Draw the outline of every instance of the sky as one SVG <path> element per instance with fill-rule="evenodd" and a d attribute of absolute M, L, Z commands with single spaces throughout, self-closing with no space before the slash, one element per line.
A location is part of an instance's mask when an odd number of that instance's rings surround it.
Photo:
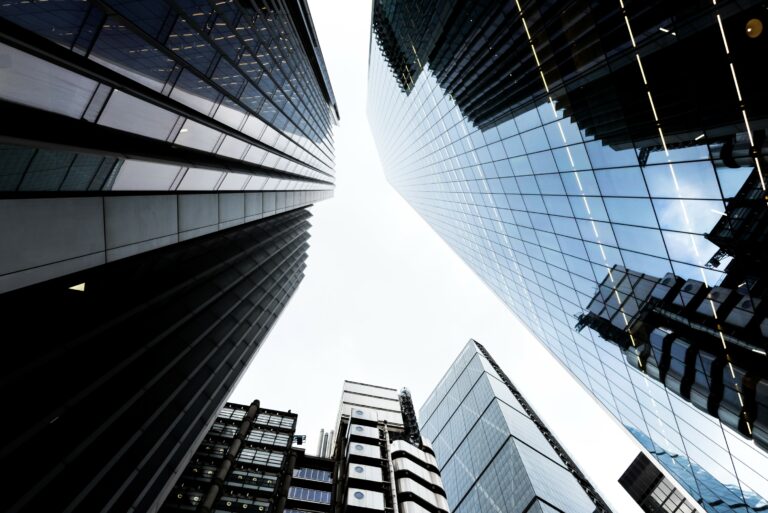
<path fill-rule="evenodd" d="M 320 428 L 333 429 L 344 379 L 410 390 L 418 410 L 470 337 L 481 341 L 616 513 L 642 511 L 616 481 L 640 450 L 639 446 L 539 343 L 493 293 L 386 181 L 366 117 L 370 5 L 368 0 L 308 0 L 339 108 L 341 120 L 335 132 L 336 178 L 335 197 L 314 205 L 308 263 L 305 277 L 229 400 L 246 404 L 257 398 L 263 407 L 293 411 L 299 414 L 297 434 L 306 434 L 308 452 L 315 453 Z"/>

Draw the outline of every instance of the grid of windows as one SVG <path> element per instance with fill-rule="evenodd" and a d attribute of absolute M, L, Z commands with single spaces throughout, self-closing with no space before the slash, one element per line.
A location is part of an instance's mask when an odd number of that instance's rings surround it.
<path fill-rule="evenodd" d="M 300 487 L 290 487 L 288 497 L 292 499 L 325 504 L 330 504 L 331 498 L 331 492 Z"/>
<path fill-rule="evenodd" d="M 256 465 L 280 468 L 285 457 L 285 453 L 260 449 L 245 448 L 240 451 L 237 457 L 238 462 L 255 464 Z"/>
<path fill-rule="evenodd" d="M 246 437 L 246 441 L 259 444 L 274 445 L 274 446 L 287 447 L 290 440 L 290 435 L 286 433 L 280 433 L 272 431 L 267 431 L 256 429 L 252 429 Z"/>
<path fill-rule="evenodd" d="M 574 319 L 586 309 L 597 287 L 615 264 L 656 277 L 669 273 L 715 285 L 723 280 L 726 262 L 711 263 L 719 248 L 703 236 L 723 217 L 727 203 L 757 171 L 754 159 L 729 157 L 740 146 L 749 155 L 750 140 L 738 108 L 721 116 L 735 122 L 727 138 L 713 132 L 700 116 L 674 116 L 675 103 L 665 93 L 680 90 L 679 83 L 661 73 L 640 75 L 636 63 L 647 55 L 639 55 L 621 77 L 643 89 L 623 114 L 650 117 L 649 90 L 668 110 L 657 108 L 661 133 L 651 119 L 652 131 L 641 134 L 643 123 L 622 119 L 622 112 L 611 113 L 612 126 L 599 125 L 603 108 L 556 82 L 543 83 L 558 71 L 552 62 L 526 86 L 532 96 L 494 124 L 473 125 L 427 62 L 409 92 L 404 93 L 374 40 L 369 61 L 369 117 L 388 180 L 592 394 L 632 432 L 646 434 L 657 454 L 676 455 L 674 473 L 693 496 L 702 499 L 709 511 L 758 510 L 768 506 L 768 455 L 742 436 L 627 364 L 619 348 L 590 329 L 574 331 Z M 716 7 L 705 18 L 713 30 L 700 32 L 701 40 L 714 44 L 710 65 L 728 78 L 716 98 L 732 98 L 734 88 L 715 15 Z M 542 45 L 559 46 L 539 24 L 554 18 L 542 16 L 529 26 L 533 38 Z M 637 38 L 637 45 L 668 36 L 656 28 Z M 724 22 L 731 43 L 744 37 L 737 26 Z M 522 16 L 514 5 L 511 23 L 523 34 Z M 615 8 L 622 29 L 627 28 L 618 1 Z M 665 126 L 678 135 L 660 141 Z M 634 13 L 628 12 L 628 23 L 642 23 Z M 627 34 L 620 47 L 633 51 Z M 671 40 L 668 56 L 680 51 Z"/>
<path fill-rule="evenodd" d="M 252 469 L 235 469 L 227 478 L 227 486 L 232 487 L 237 487 L 249 490 L 256 490 L 270 493 L 274 492 L 278 479 L 279 475 Z"/>
<path fill-rule="evenodd" d="M 310 480 L 323 482 L 330 483 L 332 482 L 332 473 L 329 471 L 319 469 L 307 468 L 297 468 L 293 470 L 293 477 Z"/>

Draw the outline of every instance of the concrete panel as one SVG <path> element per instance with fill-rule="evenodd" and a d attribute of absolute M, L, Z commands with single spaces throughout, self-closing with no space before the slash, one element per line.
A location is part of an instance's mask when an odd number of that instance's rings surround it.
<path fill-rule="evenodd" d="M 179 231 L 184 232 L 218 224 L 219 220 L 218 194 L 201 194 L 179 195 Z"/>
<path fill-rule="evenodd" d="M 219 196 L 219 222 L 222 223 L 238 219 L 242 219 L 245 215 L 245 204 L 244 193 L 221 193 Z"/>
<path fill-rule="evenodd" d="M 6 292 L 86 269 L 106 263 L 104 251 L 101 251 L 96 253 L 57 262 L 0 276 L 0 293 Z"/>
<path fill-rule="evenodd" d="M 104 251 L 104 220 L 102 198 L 52 198 L 50 199 L 26 199 L 0 200 L 0 233 L 3 233 L 3 240 L 0 246 L 0 274 L 6 274 Z"/>
<path fill-rule="evenodd" d="M 176 234 L 178 226 L 177 205 L 176 196 L 170 195 L 155 195 L 151 196 L 121 196 L 104 198 L 105 209 L 107 250 L 171 236 Z"/>
<path fill-rule="evenodd" d="M 276 192 L 264 192 L 264 208 L 263 210 L 265 214 L 273 213 L 276 209 Z"/>
<path fill-rule="evenodd" d="M 259 192 L 255 192 L 251 193 L 246 193 L 245 200 L 245 215 L 250 217 L 251 216 L 260 216 L 263 212 L 263 193 Z"/>

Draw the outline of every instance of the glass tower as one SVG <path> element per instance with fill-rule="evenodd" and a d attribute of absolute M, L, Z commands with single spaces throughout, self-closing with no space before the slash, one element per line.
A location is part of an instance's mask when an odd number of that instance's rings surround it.
<path fill-rule="evenodd" d="M 470 340 L 453 363 L 425 403 L 420 412 L 424 435 L 434 440 L 434 448 L 446 488 L 449 505 L 454 513 L 472 513 L 480 511 L 513 512 L 527 512 L 610 513 L 608 507 L 568 455 L 485 349 L 474 340 Z"/>
<path fill-rule="evenodd" d="M 6 427 L 0 452 L 0 464 L 16 468 L 5 482 L 5 511 L 156 511 L 209 425 L 305 276 L 312 203 L 333 196 L 333 130 L 339 114 L 305 0 L 167 0 L 61 0 L 46 2 L 11 0 L 0 4 L 0 176 L 0 308 L 6 321 L 0 377 L 4 411 L 26 412 Z"/>
<path fill-rule="evenodd" d="M 651 444 L 649 450 L 708 511 L 759 511 L 768 507 L 768 454 L 765 450 L 768 421 L 768 332 L 764 257 L 766 223 L 764 142 L 768 108 L 754 61 L 766 52 L 765 11 L 760 2 L 509 1 L 493 2 L 374 0 L 369 65 L 369 118 L 388 180 L 589 391 L 636 437 Z"/>

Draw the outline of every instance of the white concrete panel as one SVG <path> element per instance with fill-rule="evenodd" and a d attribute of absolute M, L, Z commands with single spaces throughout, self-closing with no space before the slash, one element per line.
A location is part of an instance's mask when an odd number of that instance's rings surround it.
<path fill-rule="evenodd" d="M 177 165 L 170 165 L 144 161 L 140 160 L 130 159 L 124 161 L 114 182 L 111 190 L 117 191 L 126 190 L 139 190 L 168 191 L 176 178 L 181 168 Z"/>
<path fill-rule="evenodd" d="M 221 178 L 223 173 L 219 171 L 197 168 L 190 168 L 179 185 L 177 190 L 195 190 L 208 191 L 215 190 L 217 184 Z"/>
<path fill-rule="evenodd" d="M 80 118 L 98 85 L 95 81 L 4 44 L 0 44 L 0 98 L 11 102 L 25 105 L 75 118 Z"/>
<path fill-rule="evenodd" d="M 219 188 L 220 191 L 238 190 L 242 190 L 250 177 L 250 175 L 242 173 L 228 172 Z"/>
<path fill-rule="evenodd" d="M 177 115 L 160 107 L 115 89 L 99 119 L 98 124 L 161 140 L 166 140 L 178 117 Z"/>
<path fill-rule="evenodd" d="M 249 145 L 245 142 L 231 136 L 227 135 L 221 145 L 218 151 L 218 154 L 240 160 L 243 158 L 245 152 Z"/>

